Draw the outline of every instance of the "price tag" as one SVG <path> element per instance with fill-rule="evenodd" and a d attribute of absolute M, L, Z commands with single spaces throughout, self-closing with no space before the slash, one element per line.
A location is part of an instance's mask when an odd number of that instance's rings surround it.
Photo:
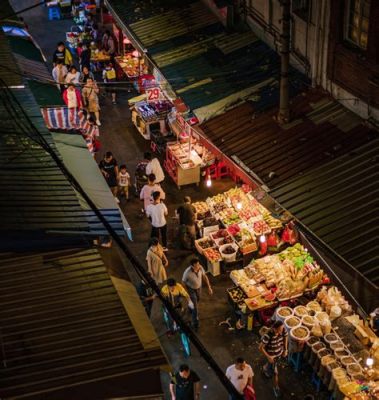
<path fill-rule="evenodd" d="M 149 102 L 153 102 L 163 100 L 163 95 L 160 88 L 158 87 L 151 87 L 153 88 L 148 88 L 146 89 L 147 101 Z"/>

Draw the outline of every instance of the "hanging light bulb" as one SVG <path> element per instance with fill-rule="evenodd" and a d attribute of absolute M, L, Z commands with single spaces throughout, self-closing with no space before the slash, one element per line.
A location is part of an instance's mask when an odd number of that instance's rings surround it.
<path fill-rule="evenodd" d="M 373 358 L 370 358 L 370 357 L 366 359 L 366 363 L 367 367 L 371 368 L 373 366 L 374 362 Z"/>
<path fill-rule="evenodd" d="M 242 204 L 239 200 L 239 202 L 237 202 L 236 206 L 238 210 L 241 210 L 242 208 Z"/>
<path fill-rule="evenodd" d="M 140 53 L 136 50 L 135 49 L 132 53 L 132 56 L 136 58 L 140 57 Z"/>
<path fill-rule="evenodd" d="M 130 44 L 131 42 L 128 38 L 124 38 L 123 41 L 124 44 Z"/>
<path fill-rule="evenodd" d="M 266 236 L 262 234 L 259 239 L 261 243 L 265 243 L 266 241 Z"/>
<path fill-rule="evenodd" d="M 206 182 L 206 186 L 209 187 L 213 186 L 212 185 L 212 181 L 210 175 L 208 175 Z"/>

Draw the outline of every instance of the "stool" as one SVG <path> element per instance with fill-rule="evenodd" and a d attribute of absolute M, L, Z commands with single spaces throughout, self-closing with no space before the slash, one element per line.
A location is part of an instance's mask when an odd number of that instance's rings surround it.
<path fill-rule="evenodd" d="M 60 20 L 61 18 L 61 14 L 59 6 L 50 6 L 48 9 L 48 18 L 50 21 L 53 20 Z"/>
<path fill-rule="evenodd" d="M 315 386 L 317 394 L 319 392 L 321 387 L 321 383 L 322 383 L 320 379 L 315 372 L 312 373 L 311 383 Z"/>
<path fill-rule="evenodd" d="M 295 372 L 299 372 L 302 367 L 303 352 L 292 352 L 288 354 L 288 363 L 291 365 L 293 365 L 294 369 Z"/>
<path fill-rule="evenodd" d="M 217 179 L 224 177 L 229 175 L 229 171 L 225 163 L 221 161 L 217 164 Z"/>
<path fill-rule="evenodd" d="M 216 163 L 214 163 L 207 168 L 206 172 L 206 176 L 212 177 L 210 178 L 212 179 L 216 179 L 217 177 L 217 167 Z"/>

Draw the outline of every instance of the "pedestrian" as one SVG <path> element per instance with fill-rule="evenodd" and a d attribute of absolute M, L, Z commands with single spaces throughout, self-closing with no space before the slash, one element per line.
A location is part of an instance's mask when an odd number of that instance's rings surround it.
<path fill-rule="evenodd" d="M 190 262 L 190 266 L 185 270 L 182 279 L 182 281 L 191 299 L 194 306 L 191 310 L 192 320 L 192 325 L 195 330 L 198 330 L 199 326 L 199 321 L 198 308 L 201 295 L 201 291 L 203 280 L 207 285 L 209 294 L 212 295 L 213 291 L 208 278 L 203 267 L 202 267 L 198 258 L 193 258 Z"/>
<path fill-rule="evenodd" d="M 86 43 L 83 43 L 81 49 L 81 51 L 79 57 L 79 62 L 81 71 L 83 71 L 84 66 L 85 67 L 89 69 L 90 68 L 90 64 L 91 52 L 88 47 Z"/>
<path fill-rule="evenodd" d="M 116 202 L 119 203 L 117 196 L 118 188 L 117 182 L 118 170 L 118 165 L 116 160 L 113 156 L 112 152 L 109 151 L 105 153 L 103 160 L 99 164 L 100 169 L 107 183 L 111 190 Z"/>
<path fill-rule="evenodd" d="M 89 118 L 93 112 L 96 119 L 96 123 L 99 127 L 101 125 L 99 112 L 100 112 L 99 100 L 98 95 L 99 91 L 98 87 L 96 83 L 92 78 L 88 77 L 84 87 L 83 86 L 82 93 L 83 101 L 87 111 L 87 117 Z"/>
<path fill-rule="evenodd" d="M 243 398 L 248 399 L 255 399 L 255 392 L 253 388 L 253 378 L 254 374 L 252 368 L 242 357 L 238 357 L 235 363 L 229 366 L 226 371 L 226 376 L 231 382 L 237 391 L 242 397 L 238 397 L 233 395 L 228 396 L 230 400 L 239 400 Z"/>
<path fill-rule="evenodd" d="M 161 184 L 163 181 L 165 177 L 164 173 L 159 161 L 156 157 L 152 157 L 151 153 L 147 152 L 144 156 L 148 161 L 148 163 L 146 167 L 146 173 L 149 174 L 153 173 L 155 175 L 157 184 Z"/>
<path fill-rule="evenodd" d="M 79 86 L 79 80 L 80 74 L 77 70 L 75 66 L 71 66 L 69 69 L 69 71 L 66 76 L 65 79 L 65 83 L 68 84 L 72 83 L 73 84 L 77 86 L 78 84 Z"/>
<path fill-rule="evenodd" d="M 106 84 L 106 91 L 107 93 L 111 93 L 112 100 L 112 104 L 114 105 L 118 104 L 116 102 L 116 91 L 115 87 L 116 77 L 116 72 L 111 62 L 108 62 L 105 67 L 102 74 L 103 80 Z"/>
<path fill-rule="evenodd" d="M 140 194 L 140 199 L 144 201 L 144 210 L 143 210 L 146 214 L 146 212 L 148 205 L 152 204 L 152 193 L 157 191 L 160 192 L 161 197 L 160 195 L 161 200 L 165 200 L 165 193 L 161 187 L 154 182 L 156 178 L 154 174 L 149 174 L 148 176 L 148 180 L 147 184 L 142 187 Z"/>
<path fill-rule="evenodd" d="M 167 276 L 166 269 L 168 266 L 168 261 L 166 256 L 164 253 L 163 248 L 160 244 L 158 238 L 154 237 L 150 239 L 149 248 L 147 252 L 146 259 L 148 267 L 148 271 L 157 284 L 160 284 L 167 280 Z"/>
<path fill-rule="evenodd" d="M 112 59 L 114 58 L 116 50 L 115 45 L 115 43 L 111 33 L 109 30 L 106 30 L 102 38 L 102 48 L 111 58 Z"/>
<path fill-rule="evenodd" d="M 124 195 L 126 200 L 129 201 L 129 191 L 130 179 L 130 175 L 127 171 L 126 165 L 124 164 L 120 166 L 118 177 L 119 195 Z"/>
<path fill-rule="evenodd" d="M 180 232 L 179 236 L 180 242 L 183 248 L 188 249 L 192 249 L 196 238 L 196 228 L 195 224 L 196 220 L 196 210 L 191 203 L 191 199 L 188 195 L 184 197 L 184 202 L 176 211 L 176 213 L 179 218 Z"/>
<path fill-rule="evenodd" d="M 90 71 L 89 67 L 85 66 L 83 66 L 82 69 L 82 71 L 80 75 L 79 80 L 80 84 L 84 85 L 87 81 L 87 79 L 92 78 L 90 79 L 95 80 L 94 77 L 93 73 Z"/>
<path fill-rule="evenodd" d="M 182 364 L 179 368 L 178 372 L 174 374 L 171 378 L 170 387 L 171 400 L 198 400 L 200 397 L 200 380 L 199 376 L 195 372 L 190 369 L 188 365 Z"/>
<path fill-rule="evenodd" d="M 78 109 L 82 108 L 82 99 L 80 91 L 76 88 L 74 84 L 69 84 L 67 88 L 63 93 L 63 99 L 65 103 L 69 109 Z"/>
<path fill-rule="evenodd" d="M 154 299 L 156 298 L 156 295 L 151 287 L 149 283 L 142 279 L 137 287 L 137 292 L 145 309 L 148 316 L 150 317 Z"/>
<path fill-rule="evenodd" d="M 280 397 L 281 395 L 279 386 L 278 367 L 278 362 L 281 357 L 286 357 L 288 350 L 288 335 L 285 329 L 283 322 L 278 320 L 272 326 L 262 337 L 259 349 L 265 356 L 267 360 L 266 364 L 263 367 L 263 373 L 266 378 L 273 378 L 274 384 L 273 390 L 276 397 Z"/>
<path fill-rule="evenodd" d="M 67 67 L 64 65 L 62 60 L 57 60 L 55 66 L 52 71 L 52 75 L 55 82 L 57 83 L 62 95 L 65 89 L 65 79 L 68 73 Z"/>
<path fill-rule="evenodd" d="M 65 45 L 63 42 L 58 42 L 57 45 L 56 49 L 53 54 L 53 63 L 54 67 L 60 59 L 63 63 L 65 65 L 68 67 L 72 65 L 73 63 L 73 59 L 72 55 L 70 51 Z"/>
<path fill-rule="evenodd" d="M 153 203 L 148 205 L 146 209 L 146 214 L 151 220 L 152 228 L 151 233 L 151 237 L 159 238 L 160 234 L 163 246 L 163 250 L 167 252 L 167 225 L 166 216 L 168 215 L 168 211 L 166 205 L 161 202 L 160 191 L 152 192 Z"/>

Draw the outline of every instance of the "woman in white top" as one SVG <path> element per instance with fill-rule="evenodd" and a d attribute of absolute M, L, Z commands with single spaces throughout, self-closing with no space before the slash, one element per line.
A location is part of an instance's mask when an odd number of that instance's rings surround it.
<path fill-rule="evenodd" d="M 66 84 L 70 84 L 71 83 L 75 85 L 79 85 L 79 82 L 80 74 L 77 70 L 75 66 L 72 66 L 67 74 L 65 78 L 65 82 Z"/>

